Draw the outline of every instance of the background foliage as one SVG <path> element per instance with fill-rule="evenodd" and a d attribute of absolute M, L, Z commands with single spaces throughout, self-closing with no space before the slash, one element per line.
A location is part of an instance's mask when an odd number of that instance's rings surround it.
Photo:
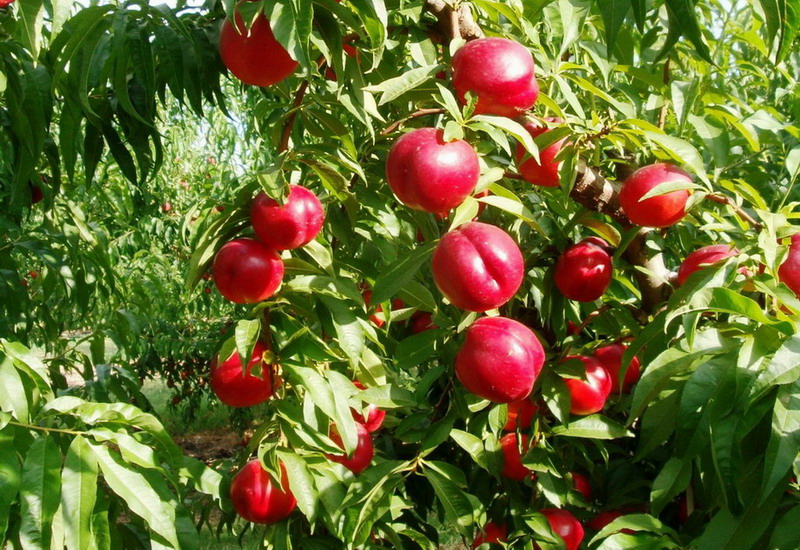
<path fill-rule="evenodd" d="M 0 8 L 0 374 L 0 537 L 13 547 L 198 548 L 201 524 L 237 528 L 226 493 L 228 475 L 256 451 L 269 467 L 284 461 L 300 509 L 287 521 L 259 531 L 271 547 L 438 547 L 446 524 L 468 540 L 489 520 L 508 522 L 513 547 L 558 546 L 538 509 L 557 505 L 586 520 L 599 511 L 622 509 L 628 514 L 586 540 L 589 548 L 796 548 L 800 539 L 797 498 L 800 355 L 796 324 L 800 301 L 775 278 L 796 218 L 800 164 L 800 14 L 792 1 L 471 1 L 472 13 L 486 34 L 511 37 L 532 49 L 542 94 L 533 114 L 565 119 L 564 133 L 531 142 L 518 124 L 508 119 L 472 115 L 457 105 L 449 84 L 449 60 L 455 48 L 422 3 L 398 0 L 267 0 L 247 7 L 265 9 L 278 38 L 302 64 L 293 77 L 268 89 L 245 87 L 226 75 L 216 48 L 220 20 L 234 9 L 231 1 L 173 8 L 137 1 L 81 5 L 65 0 L 30 0 Z M 501 311 L 538 330 L 549 359 L 534 393 L 545 404 L 530 432 L 537 440 L 523 462 L 537 472 L 536 483 L 501 479 L 498 443 L 507 408 L 476 399 L 452 379 L 452 360 L 474 316 L 444 304 L 431 279 L 428 259 L 440 234 L 477 214 L 478 200 L 469 199 L 445 221 L 398 205 L 384 179 L 384 157 L 401 130 L 391 125 L 421 108 L 442 108 L 442 114 L 406 121 L 400 128 L 439 124 L 451 136 L 466 136 L 482 157 L 481 189 L 491 189 L 481 220 L 501 226 L 522 246 L 528 272 L 521 293 Z M 638 233 L 568 198 L 576 176 L 590 165 L 612 181 L 656 159 L 685 165 L 698 185 L 688 219 L 671 229 L 647 234 L 645 250 L 674 271 L 688 252 L 710 243 L 733 242 L 743 253 L 720 268 L 700 272 L 658 305 L 641 300 L 641 266 L 623 254 Z M 268 332 L 286 384 L 262 414 L 239 413 L 234 423 L 256 430 L 244 452 L 211 468 L 182 454 L 139 389 L 145 377 L 166 381 L 188 416 L 204 394 L 208 360 L 218 349 L 247 348 Z M 225 303 L 204 275 L 217 247 L 247 230 L 247 204 L 258 188 L 279 197 L 288 182 L 304 184 L 321 196 L 328 216 L 322 236 L 287 259 L 283 289 L 271 300 L 254 308 Z M 573 376 L 560 358 L 625 338 L 645 369 L 633 395 L 615 398 L 600 415 L 571 420 L 562 379 Z M 614 281 L 600 304 L 565 301 L 552 284 L 552 265 L 564 247 L 594 233 L 616 246 Z M 373 466 L 357 477 L 327 460 L 329 422 L 336 423 L 349 450 L 356 441 L 350 410 L 368 402 L 389 410 Z M 533 151 L 566 134 L 571 144 L 563 155 L 562 189 L 541 189 L 514 178 L 513 146 L 520 139 Z M 432 311 L 437 329 L 412 336 L 405 322 L 415 310 Z M 371 322 L 361 291 L 367 284 L 389 320 L 381 329 Z M 571 472 L 588 473 L 595 490 L 592 503 L 571 489 Z M 88 383 L 69 389 L 64 374 L 73 371 Z M 357 47 L 358 57 L 343 53 L 343 41 Z M 44 201 L 32 204 L 33 187 L 43 190 Z M 400 297 L 407 307 L 391 310 L 390 299 Z M 349 381 L 357 378 L 371 389 L 359 392 Z"/>

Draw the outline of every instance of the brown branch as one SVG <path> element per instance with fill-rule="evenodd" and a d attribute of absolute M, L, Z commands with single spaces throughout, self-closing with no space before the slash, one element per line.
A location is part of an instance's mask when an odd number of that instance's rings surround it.
<path fill-rule="evenodd" d="M 624 253 L 626 258 L 631 264 L 643 267 L 647 272 L 637 270 L 633 271 L 642 295 L 642 309 L 649 312 L 655 311 L 656 307 L 666 299 L 672 291 L 671 282 L 675 279 L 675 275 L 665 266 L 661 250 L 650 256 L 646 246 L 646 237 L 650 230 L 643 227 L 630 243 Z"/>
<path fill-rule="evenodd" d="M 446 112 L 444 108 L 426 108 L 424 109 L 420 109 L 412 113 L 405 118 L 394 122 L 379 133 L 383 136 L 389 134 L 397 129 L 401 125 L 409 120 L 429 115 L 442 114 Z"/>
<path fill-rule="evenodd" d="M 440 34 L 450 40 L 454 38 L 461 37 L 467 40 L 471 40 L 483 37 L 483 32 L 479 25 L 475 22 L 468 4 L 463 3 L 456 10 L 444 0 L 426 0 L 424 8 L 437 18 L 437 28 Z"/>
<path fill-rule="evenodd" d="M 716 203 L 730 206 L 736 214 L 740 218 L 750 225 L 753 229 L 758 230 L 762 229 L 763 225 L 746 212 L 729 197 L 719 194 L 709 194 L 704 198 Z"/>
<path fill-rule="evenodd" d="M 625 226 L 631 226 L 630 221 L 623 211 L 619 201 L 619 184 L 603 177 L 597 169 L 588 166 L 582 161 L 579 166 L 575 184 L 570 193 L 571 198 L 590 210 L 602 213 L 607 215 Z"/>

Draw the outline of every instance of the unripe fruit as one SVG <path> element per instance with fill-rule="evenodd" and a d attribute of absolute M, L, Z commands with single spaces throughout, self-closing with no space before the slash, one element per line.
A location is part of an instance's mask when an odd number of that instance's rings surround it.
<path fill-rule="evenodd" d="M 611 391 L 612 383 L 609 375 L 600 362 L 591 357 L 583 356 L 571 356 L 566 359 L 579 359 L 583 362 L 586 372 L 586 380 L 580 379 L 566 379 L 565 382 L 570 393 L 571 401 L 571 413 L 578 415 L 588 415 L 601 411 Z"/>
<path fill-rule="evenodd" d="M 259 240 L 269 247 L 278 250 L 296 249 L 307 244 L 315 238 L 320 231 L 324 221 L 324 211 L 321 203 L 315 194 L 306 188 L 298 185 L 291 185 L 288 197 L 283 205 L 268 196 L 262 191 L 253 200 L 250 211 L 252 225 Z"/>
<path fill-rule="evenodd" d="M 503 38 L 494 37 L 472 40 L 459 49 L 453 57 L 452 64 L 453 83 L 460 101 L 466 103 L 465 93 L 473 92 L 478 99 L 474 114 L 490 114 L 509 117 L 515 117 L 531 109 L 538 98 L 539 90 L 535 75 L 534 62 L 530 52 L 519 43 Z"/>
<path fill-rule="evenodd" d="M 611 380 L 611 392 L 617 395 L 620 391 L 620 386 L 619 375 L 621 370 L 621 366 L 622 357 L 627 347 L 621 344 L 613 344 L 596 349 L 593 355 L 601 364 L 608 373 Z M 633 385 L 639 380 L 640 374 L 640 363 L 638 358 L 634 357 L 629 364 L 624 377 L 621 388 L 623 393 L 629 393 Z"/>
<path fill-rule="evenodd" d="M 507 529 L 505 524 L 501 524 L 499 525 L 493 522 L 488 522 L 474 540 L 471 546 L 473 550 L 482 544 L 487 543 L 496 543 L 505 542 L 507 539 Z"/>
<path fill-rule="evenodd" d="M 257 458 L 247 463 L 234 477 L 231 484 L 230 493 L 231 500 L 235 510 L 241 517 L 253 523 L 272 524 L 283 520 L 292 512 L 296 505 L 296 501 L 289 487 L 288 478 L 284 465 L 280 463 L 281 477 L 281 485 L 284 490 L 274 483 L 269 474 L 262 466 Z"/>
<path fill-rule="evenodd" d="M 592 489 L 591 484 L 588 477 L 582 474 L 573 472 L 572 474 L 573 488 L 584 496 L 587 502 L 592 502 Z"/>
<path fill-rule="evenodd" d="M 340 455 L 336 455 L 326 454 L 325 456 L 330 460 L 341 464 L 350 470 L 355 474 L 359 474 L 368 467 L 371 462 L 374 455 L 374 450 L 372 440 L 368 430 L 361 424 L 357 422 L 355 423 L 358 433 L 358 439 L 356 449 L 350 457 L 344 454 Z M 343 447 L 343 443 L 341 437 L 337 431 L 333 429 L 330 434 L 330 438 L 339 448 Z"/>
<path fill-rule="evenodd" d="M 554 275 L 555 284 L 561 293 L 569 299 L 585 302 L 595 301 L 606 291 L 611 282 L 613 269 L 610 254 L 602 247 L 597 245 L 597 240 L 605 244 L 601 239 L 593 240 L 587 239 L 568 248 L 559 258 L 556 264 Z"/>
<path fill-rule="evenodd" d="M 250 359 L 243 374 L 242 367 L 238 351 L 234 351 L 232 355 L 220 364 L 218 354 L 213 357 L 211 364 L 211 388 L 220 400 L 227 405 L 234 407 L 249 407 L 266 401 L 274 392 L 276 385 L 269 365 L 263 361 L 263 354 L 268 350 L 262 342 L 258 341 L 255 345 Z"/>
<path fill-rule="evenodd" d="M 256 303 L 271 297 L 280 286 L 284 272 L 283 262 L 276 252 L 256 240 L 248 238 L 241 238 L 225 243 L 217 253 L 212 266 L 212 275 L 217 288 L 224 297 L 236 303 Z"/>
<path fill-rule="evenodd" d="M 527 478 L 531 478 L 535 476 L 534 472 L 522 464 L 522 453 L 526 453 L 529 448 L 529 439 L 527 435 L 521 434 L 520 439 L 522 450 L 521 452 L 517 443 L 516 434 L 512 433 L 507 433 L 500 440 L 500 445 L 504 460 L 502 474 L 503 476 L 516 481 L 522 481 Z"/>
<path fill-rule="evenodd" d="M 781 282 L 785 284 L 800 298 L 800 234 L 796 234 L 791 237 L 791 242 L 787 257 L 778 269 L 778 277 Z"/>
<path fill-rule="evenodd" d="M 432 322 L 432 313 L 421 311 L 417 311 L 412 316 L 410 320 L 410 328 L 412 334 L 417 334 L 429 330 L 439 328 Z"/>
<path fill-rule="evenodd" d="M 531 392 L 533 385 L 543 366 L 545 355 L 541 344 L 535 334 L 526 326 L 514 320 L 503 317 L 482 317 L 473 323 L 466 331 L 466 340 L 456 356 L 455 369 L 458 378 L 468 391 L 478 396 L 496 403 L 508 403 L 526 398 Z"/>
<path fill-rule="evenodd" d="M 566 138 L 562 138 L 539 151 L 539 163 L 532 156 L 523 162 L 527 152 L 521 144 L 516 144 L 516 159 L 520 175 L 527 181 L 535 185 L 546 187 L 559 187 L 560 183 L 559 175 L 560 161 L 555 161 L 554 159 L 566 142 Z M 536 122 L 528 122 L 523 125 L 533 138 L 551 130 L 546 127 L 539 126 Z M 550 122 L 563 122 L 558 118 L 546 118 Z"/>
<path fill-rule="evenodd" d="M 724 243 L 719 245 L 712 245 L 703 247 L 689 254 L 682 263 L 678 271 L 678 284 L 683 285 L 690 275 L 698 270 L 739 254 L 739 250 Z"/>
<path fill-rule="evenodd" d="M 682 219 L 685 214 L 685 207 L 689 197 L 689 190 L 677 190 L 640 201 L 641 197 L 660 184 L 667 182 L 680 182 L 691 183 L 692 179 L 688 174 L 676 166 L 664 163 L 658 163 L 640 168 L 627 178 L 622 187 L 619 196 L 622 209 L 632 223 L 639 226 L 660 228 L 673 225 Z"/>
<path fill-rule="evenodd" d="M 568 511 L 554 508 L 540 510 L 540 513 L 544 515 L 548 521 L 552 530 L 563 540 L 566 550 L 577 550 L 579 547 L 584 535 L 584 531 L 580 522 Z"/>
<path fill-rule="evenodd" d="M 227 19 L 223 23 L 220 35 L 220 54 L 223 62 L 231 73 L 244 83 L 257 86 L 268 86 L 281 81 L 293 73 L 298 64 L 275 38 L 267 19 L 262 13 L 257 17 L 248 32 L 245 27 L 242 17 L 238 12 L 235 17 L 236 27 Z M 243 33 L 238 33 L 237 28 Z"/>
<path fill-rule="evenodd" d="M 498 227 L 480 222 L 468 222 L 445 234 L 436 248 L 432 260 L 434 279 L 439 289 L 453 305 L 462 309 L 479 312 L 497 308 L 509 301 L 518 290 L 524 277 L 524 263 L 519 247 L 507 233 Z"/>
<path fill-rule="evenodd" d="M 503 428 L 506 431 L 526 430 L 531 426 L 532 420 L 538 408 L 528 397 L 521 400 L 508 403 L 507 408 L 507 421 Z"/>
<path fill-rule="evenodd" d="M 355 411 L 352 411 L 352 415 L 355 421 L 361 424 L 366 428 L 368 432 L 375 432 L 380 428 L 386 416 L 386 412 L 373 404 L 368 404 L 366 418 L 361 414 Z M 362 390 L 366 389 L 364 385 L 357 381 L 352 382 L 358 388 Z"/>
<path fill-rule="evenodd" d="M 388 183 L 399 200 L 412 209 L 434 213 L 444 213 L 462 203 L 473 191 L 478 181 L 480 168 L 477 154 L 470 144 L 463 140 L 456 140 L 447 143 L 443 141 L 444 131 L 433 128 L 420 128 L 406 133 L 396 141 L 388 154 L 386 168 Z"/>

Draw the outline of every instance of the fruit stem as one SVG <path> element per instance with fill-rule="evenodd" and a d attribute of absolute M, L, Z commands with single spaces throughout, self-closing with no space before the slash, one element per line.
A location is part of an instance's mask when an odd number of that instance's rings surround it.
<path fill-rule="evenodd" d="M 412 113 L 403 119 L 394 122 L 379 133 L 383 136 L 389 134 L 396 130 L 401 125 L 409 120 L 427 115 L 442 114 L 446 112 L 444 108 L 426 108 L 424 109 L 420 109 Z"/>

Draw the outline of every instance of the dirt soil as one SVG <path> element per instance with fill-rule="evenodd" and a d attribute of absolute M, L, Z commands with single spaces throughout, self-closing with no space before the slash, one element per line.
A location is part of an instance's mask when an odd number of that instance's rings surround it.
<path fill-rule="evenodd" d="M 242 442 L 240 437 L 233 433 L 228 429 L 219 429 L 199 432 L 187 435 L 174 437 L 175 442 L 182 448 L 187 455 L 209 464 L 219 459 L 231 457 L 241 449 Z"/>

